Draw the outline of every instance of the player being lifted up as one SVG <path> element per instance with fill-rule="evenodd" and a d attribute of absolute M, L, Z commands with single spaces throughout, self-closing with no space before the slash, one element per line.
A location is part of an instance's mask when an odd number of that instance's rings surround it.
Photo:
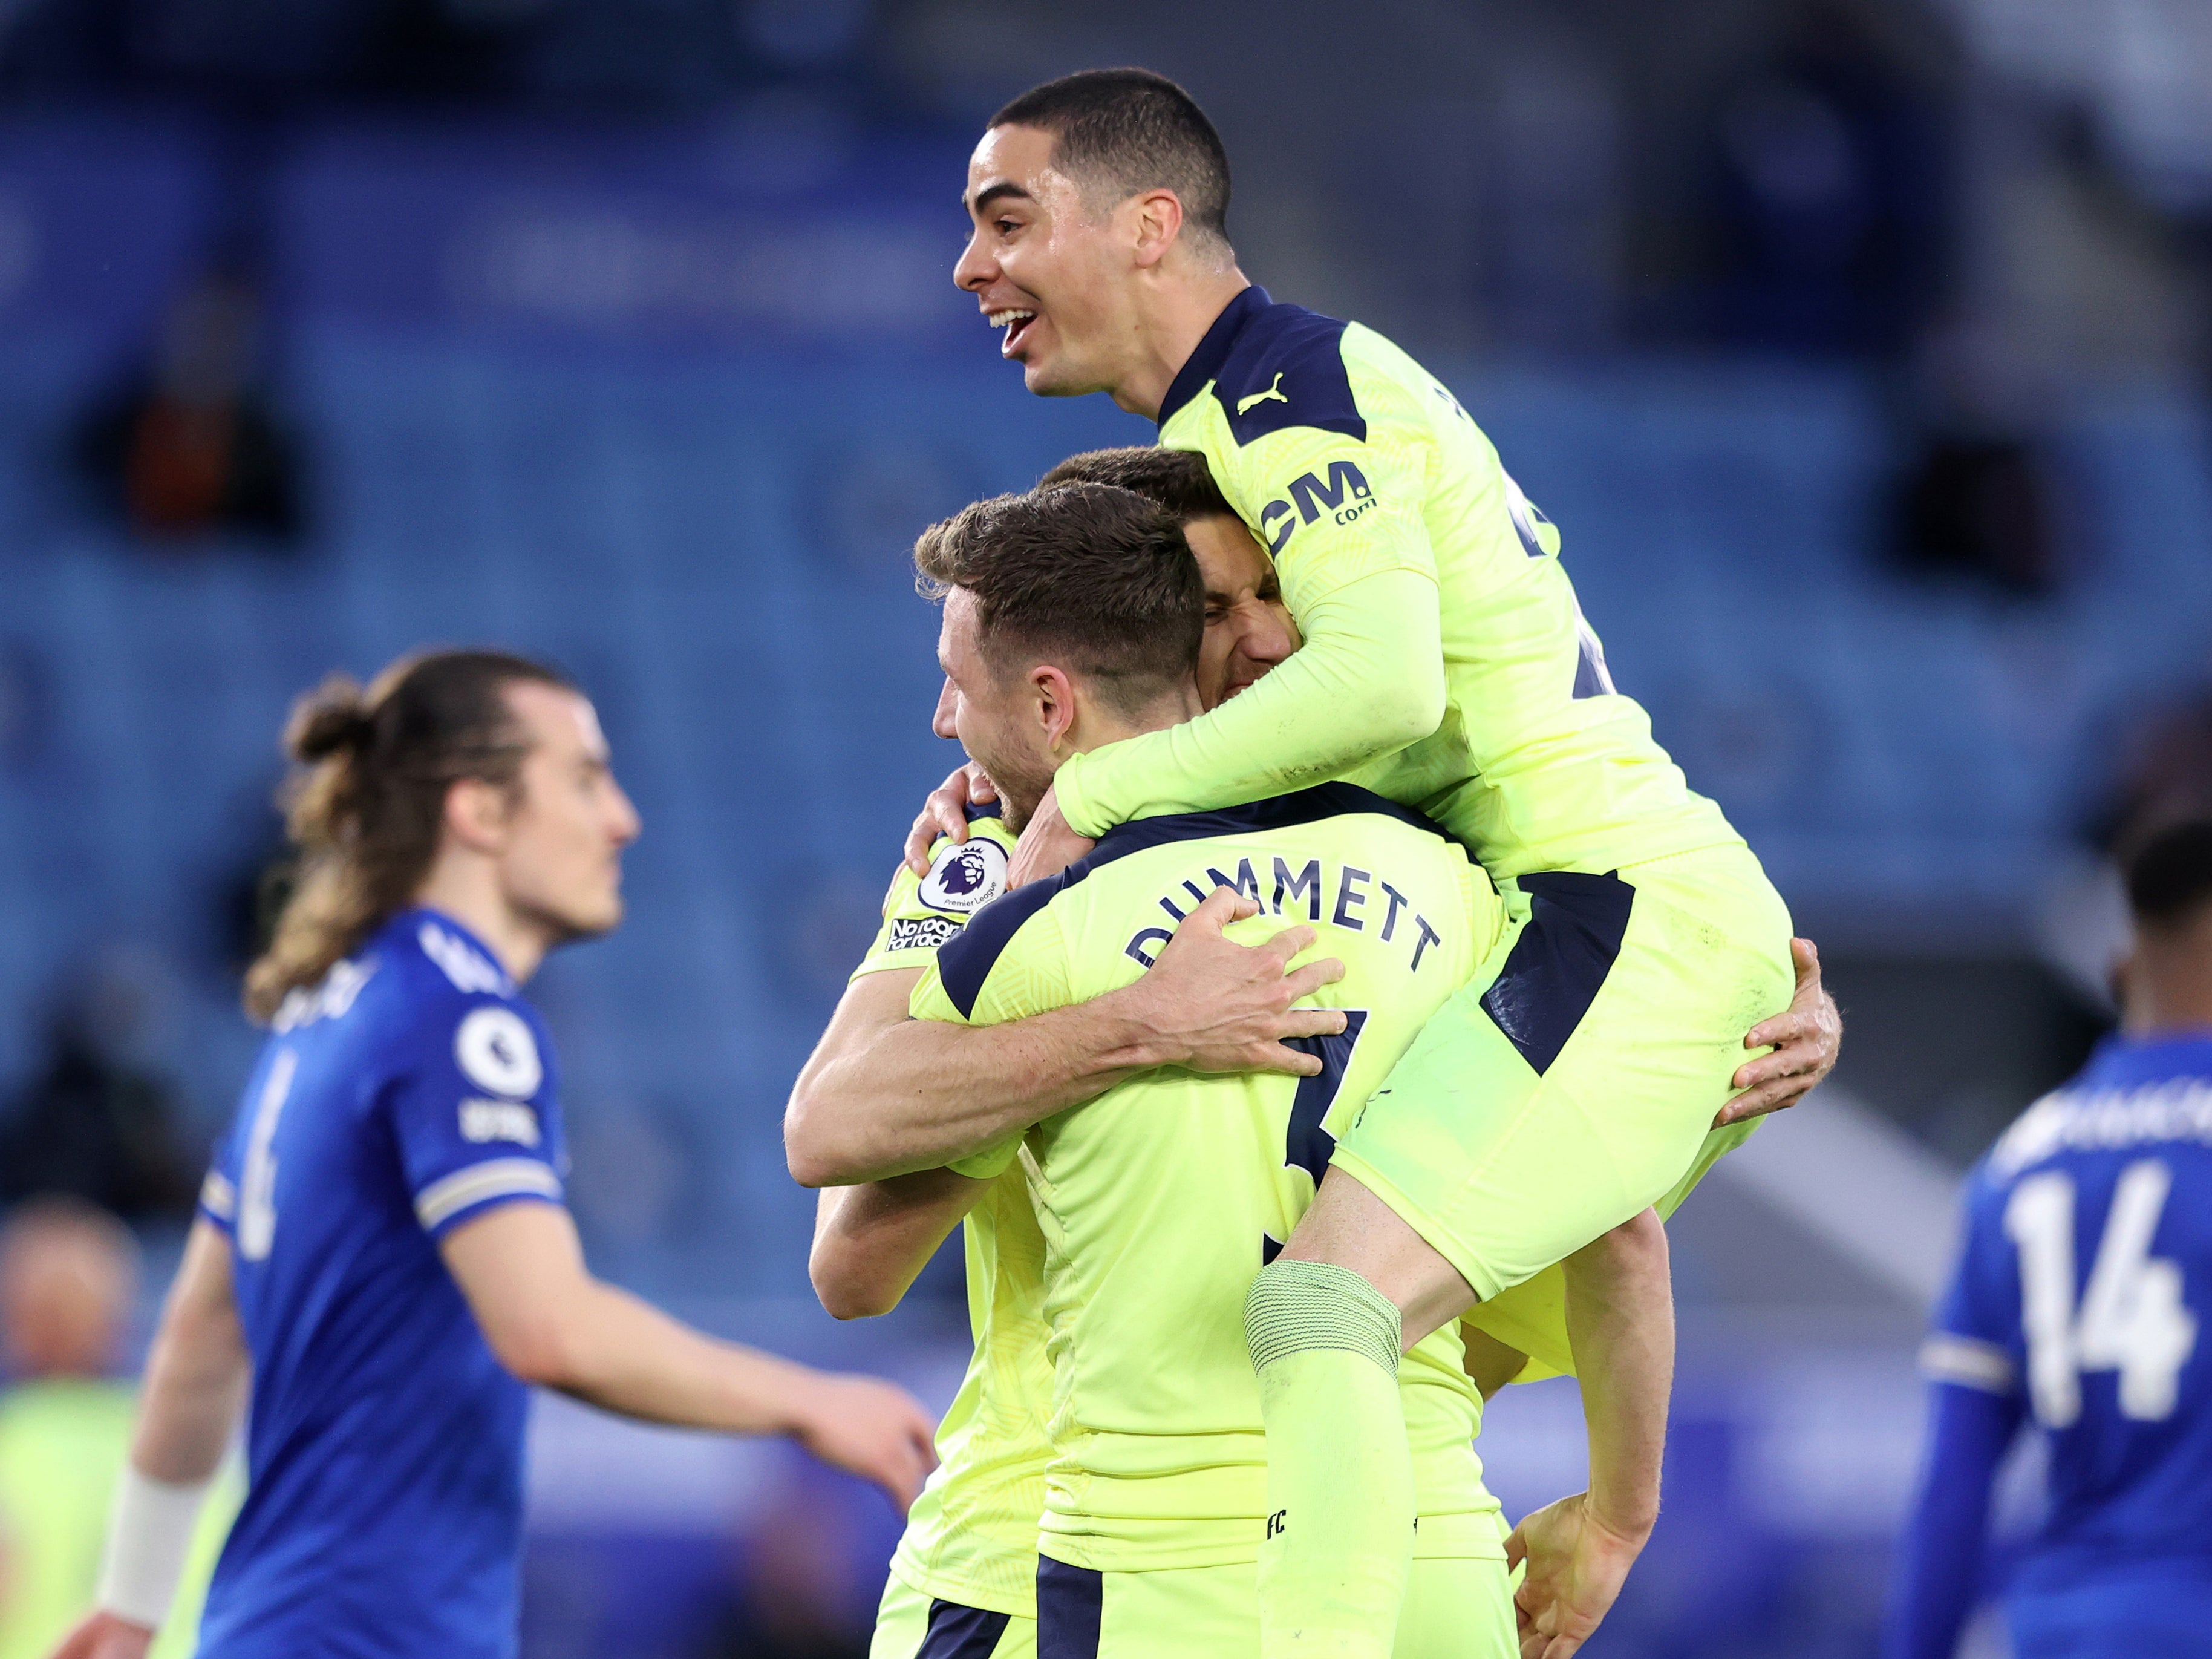
<path fill-rule="evenodd" d="M 2049 1508 L 2014 1571 L 2004 1598 L 2019 1659 L 2083 1659 L 2203 1652 L 2212 1622 L 2212 1373 L 2203 1344 L 2204 1286 L 2212 1280 L 2212 823 L 2190 822 L 2151 837 L 2128 863 L 2127 886 L 2137 942 L 2122 972 L 2122 1027 L 2073 1081 L 2030 1107 L 1967 1178 L 1962 1254 L 1922 1355 L 1931 1385 L 1931 1432 L 1919 1491 L 1900 1551 L 1887 1659 L 1949 1659 L 1984 1581 L 1984 1553 L 1997 1466 L 2030 1423 L 2049 1437 Z"/>
<path fill-rule="evenodd" d="M 201 1498 L 252 1385 L 246 1444 L 251 1486 L 209 1591 L 198 1651 L 211 1659 L 306 1659 L 329 1654 L 495 1659 L 515 1651 L 526 1382 L 538 1382 L 633 1418 L 748 1433 L 781 1432 L 908 1502 L 929 1465 L 929 1419 L 902 1391 L 871 1379 L 832 1376 L 700 1335 L 586 1272 L 562 1198 L 566 1159 L 550 1043 L 520 989 L 552 948 L 610 930 L 621 918 L 620 858 L 639 831 L 588 701 L 553 670 L 502 654 L 447 651 L 394 664 L 365 694 L 341 680 L 301 702 L 287 743 L 304 767 L 289 818 L 304 863 L 270 949 L 248 976 L 248 1008 L 273 1030 L 217 1156 L 155 1342 L 95 1612 L 63 1645 L 61 1659 L 141 1659 L 165 1616 Z"/>
<path fill-rule="evenodd" d="M 1261 683 L 1199 719 L 1077 756 L 1024 833 L 1013 879 L 1053 874 L 1111 826 L 1142 815 L 1223 808 L 1342 777 L 1426 813 L 1465 841 L 1499 883 L 1511 919 L 1495 960 L 1431 1022 L 1340 1146 L 1314 1208 L 1254 1285 L 1248 1329 L 1266 1410 L 1274 1533 L 1261 1564 L 1267 1656 L 1386 1653 L 1408 1568 L 1414 1491 L 1407 1459 L 1382 1455 L 1347 1479 L 1339 1443 L 1392 1445 L 1400 1399 L 1386 1357 L 1680 1192 L 1747 1130 L 1717 1128 L 1746 1031 L 1790 1001 L 1789 917 L 1747 846 L 1654 742 L 1644 711 L 1617 692 L 1559 559 L 1559 534 L 1521 495 L 1483 436 L 1444 387 L 1373 332 L 1272 301 L 1239 271 L 1225 232 L 1230 176 L 1220 139 L 1186 93 L 1145 70 L 1104 70 L 1044 84 L 1000 110 L 971 158 L 965 199 L 975 227 L 957 271 L 1039 394 L 1109 393 L 1121 408 L 1158 419 L 1162 443 L 1204 453 L 1225 496 L 1273 554 L 1305 648 Z M 1615 1590 L 1655 1518 L 1574 1501 L 1546 1520 L 1575 1546 L 1577 1594 L 1538 1610 L 1532 1634 L 1564 1656 Z"/>

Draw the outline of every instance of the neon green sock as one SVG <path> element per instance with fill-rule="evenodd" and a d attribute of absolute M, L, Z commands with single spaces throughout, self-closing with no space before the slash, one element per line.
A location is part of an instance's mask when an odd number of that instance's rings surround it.
<path fill-rule="evenodd" d="M 1258 1380 L 1268 1453 L 1268 1518 L 1259 1564 L 1262 1659 L 1389 1659 L 1410 1569 L 1415 1511 L 1412 1468 L 1396 1377 L 1401 1326 L 1397 1308 L 1356 1273 L 1323 1263 L 1279 1260 L 1261 1270 L 1248 1296 L 1245 1328 Z"/>

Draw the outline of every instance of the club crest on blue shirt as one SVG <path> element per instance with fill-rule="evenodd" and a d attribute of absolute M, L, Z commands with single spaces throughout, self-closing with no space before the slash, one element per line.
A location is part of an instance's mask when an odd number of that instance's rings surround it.
<path fill-rule="evenodd" d="M 933 860 L 930 871 L 918 889 L 919 900 L 931 909 L 966 916 L 1003 894 L 1007 889 L 1007 857 L 1005 850 L 994 840 L 978 836 L 964 843 L 945 846 Z"/>
<path fill-rule="evenodd" d="M 543 1068 L 535 1040 L 526 1022 L 511 1009 L 502 1006 L 483 1006 L 471 1010 L 461 1022 L 455 1036 L 455 1057 L 461 1070 L 471 1081 L 490 1094 L 524 1100 L 536 1092 L 543 1077 Z"/>

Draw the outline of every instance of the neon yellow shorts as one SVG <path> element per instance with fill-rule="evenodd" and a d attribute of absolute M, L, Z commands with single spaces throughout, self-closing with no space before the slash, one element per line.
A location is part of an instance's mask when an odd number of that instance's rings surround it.
<path fill-rule="evenodd" d="M 909 1584 L 894 1571 L 888 1577 L 869 1651 L 869 1659 L 1036 1659 L 1036 1622 L 1031 1616 L 982 1609 L 935 1597 Z"/>
<path fill-rule="evenodd" d="M 1066 1565 L 1041 1558 L 1038 1584 L 1038 1636 L 1054 1659 L 1258 1659 L 1261 1649 L 1256 1565 L 1246 1564 L 1127 1572 L 1103 1572 Z M 1518 1659 L 1516 1623 L 1505 1564 L 1500 1558 L 1416 1558 L 1401 1612 L 1393 1659 Z"/>
<path fill-rule="evenodd" d="M 1499 881 L 1508 927 L 1480 972 L 1431 1018 L 1336 1148 L 1333 1161 L 1375 1192 L 1449 1261 L 1486 1303 L 1653 1205 L 1669 1211 L 1717 1158 L 1747 1137 L 1749 1125 L 1712 1131 L 1753 1024 L 1787 1008 L 1794 992 L 1789 913 L 1748 849 L 1738 844 L 1671 856 L 1604 875 L 1558 871 Z"/>

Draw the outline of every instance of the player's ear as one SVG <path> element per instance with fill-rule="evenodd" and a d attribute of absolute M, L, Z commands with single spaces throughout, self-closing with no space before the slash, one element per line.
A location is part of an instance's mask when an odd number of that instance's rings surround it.
<path fill-rule="evenodd" d="M 495 851 L 503 844 L 511 807 L 507 791 L 481 778 L 462 778 L 448 786 L 442 823 L 446 833 L 459 844 L 478 851 Z"/>
<path fill-rule="evenodd" d="M 1030 682 L 1035 715 L 1045 748 L 1050 753 L 1059 753 L 1077 721 L 1077 712 L 1074 691 L 1067 675 L 1058 668 L 1042 663 L 1031 670 Z"/>
<path fill-rule="evenodd" d="M 1134 262 L 1140 270 L 1156 266 L 1176 242 L 1183 222 L 1183 210 L 1179 199 L 1171 190 L 1158 189 L 1139 193 L 1124 205 L 1123 213 L 1132 213 Z"/>

